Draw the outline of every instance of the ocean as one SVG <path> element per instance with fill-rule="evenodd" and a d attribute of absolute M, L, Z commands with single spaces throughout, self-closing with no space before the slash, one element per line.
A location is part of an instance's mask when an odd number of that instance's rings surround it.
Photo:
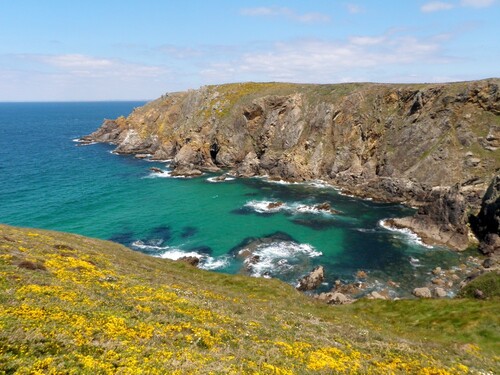
<path fill-rule="evenodd" d="M 389 280 L 400 285 L 394 292 L 399 296 L 409 295 L 412 288 L 429 279 L 432 268 L 458 266 L 465 256 L 444 248 L 424 246 L 415 235 L 408 232 L 388 230 L 380 224 L 383 219 L 410 215 L 415 211 L 401 205 L 381 203 L 343 195 L 338 190 L 319 181 L 303 184 L 290 184 L 268 181 L 263 178 L 231 179 L 216 183 L 214 173 L 188 179 L 170 177 L 168 164 L 112 154 L 113 146 L 104 144 L 82 145 L 74 140 L 97 129 L 105 118 L 125 116 L 145 102 L 83 102 L 79 103 L 0 103 L 0 222 L 11 225 L 57 230 L 115 241 L 150 255 L 174 259 L 187 255 L 201 257 L 200 268 L 219 272 L 248 274 L 259 277 L 275 277 L 292 284 L 317 265 L 324 265 L 326 278 L 322 290 L 329 290 L 337 279 L 351 283 L 360 269 L 369 274 L 370 288 L 386 288 Z M 317 205 L 325 202 L 340 213 L 314 209 Z M 252 262 L 246 261 L 240 253 L 243 248 L 252 249 Z M 151 167 L 161 168 L 165 173 L 153 173 Z"/>

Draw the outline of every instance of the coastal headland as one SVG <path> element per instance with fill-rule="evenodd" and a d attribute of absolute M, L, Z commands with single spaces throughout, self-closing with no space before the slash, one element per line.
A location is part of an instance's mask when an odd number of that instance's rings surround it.
<path fill-rule="evenodd" d="M 278 83 L 245 83 L 205 86 L 197 90 L 167 94 L 133 111 L 129 116 L 105 121 L 99 130 L 83 138 L 82 142 L 108 142 L 117 146 L 114 152 L 120 154 L 150 155 L 153 160 L 172 160 L 173 175 L 196 176 L 205 171 L 225 171 L 240 177 L 262 176 L 289 181 L 323 180 L 342 189 L 345 193 L 381 201 L 398 202 L 418 208 L 416 216 L 389 221 L 388 226 L 411 228 L 429 245 L 444 245 L 457 251 L 478 245 L 482 252 L 494 256 L 500 248 L 499 227 L 498 178 L 500 171 L 500 78 L 477 81 L 436 84 L 384 84 L 362 83 L 322 85 L 309 85 Z M 484 197 L 488 189 L 490 198 Z"/>

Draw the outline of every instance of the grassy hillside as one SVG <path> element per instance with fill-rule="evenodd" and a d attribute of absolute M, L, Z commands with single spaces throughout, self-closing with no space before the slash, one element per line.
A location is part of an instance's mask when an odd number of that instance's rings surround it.
<path fill-rule="evenodd" d="M 499 300 L 407 301 L 362 301 L 349 306 L 334 307 L 320 304 L 278 281 L 209 273 L 184 264 L 145 256 L 113 243 L 60 233 L 0 226 L 0 373 L 39 374 L 79 373 L 94 374 L 163 374 L 167 373 L 188 374 L 310 374 L 362 373 L 377 374 L 400 373 L 447 374 L 498 372 L 499 336 Z"/>

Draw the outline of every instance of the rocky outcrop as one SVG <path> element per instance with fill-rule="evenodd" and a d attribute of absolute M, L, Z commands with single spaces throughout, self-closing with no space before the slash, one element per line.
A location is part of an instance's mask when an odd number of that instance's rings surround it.
<path fill-rule="evenodd" d="M 480 81 L 447 84 L 401 85 L 367 84 L 301 85 L 278 83 L 252 83 L 209 86 L 186 92 L 170 94 L 133 111 L 128 117 L 105 121 L 101 128 L 82 140 L 114 143 L 117 153 L 136 154 L 151 154 L 153 159 L 172 159 L 173 174 L 196 175 L 205 170 L 213 171 L 223 168 L 240 177 L 260 175 L 292 181 L 321 179 L 337 186 L 351 194 L 383 201 L 400 202 L 419 207 L 417 218 L 397 223 L 418 230 L 424 240 L 461 249 L 469 244 L 467 215 L 477 213 L 483 195 L 490 181 L 500 171 L 498 154 L 500 103 L 499 78 Z"/>
<path fill-rule="evenodd" d="M 422 199 L 426 201 L 425 205 L 421 206 L 413 217 L 391 219 L 386 221 L 387 225 L 397 228 L 409 228 L 414 232 L 421 237 L 423 241 L 429 244 L 443 244 L 451 248 L 459 250 L 465 250 L 468 246 L 469 242 L 468 225 L 468 210 L 471 206 L 460 186 L 458 184 L 450 188 L 434 188 Z M 479 195 L 474 196 L 469 194 L 469 201 L 474 197 L 475 201 L 479 200 Z"/>
<path fill-rule="evenodd" d="M 180 257 L 177 261 L 186 263 L 192 266 L 197 267 L 200 262 L 200 258 L 199 257 L 191 256 L 183 256 L 185 257 Z"/>
<path fill-rule="evenodd" d="M 488 188 L 482 200 L 480 212 L 475 216 L 471 218 L 471 223 L 474 231 L 481 242 L 479 248 L 482 253 L 487 255 L 494 254 L 500 254 L 500 176 L 496 176 Z"/>
<path fill-rule="evenodd" d="M 307 291 L 315 289 L 324 281 L 324 270 L 323 266 L 318 266 L 312 270 L 309 274 L 301 278 L 298 282 L 296 289 L 300 291 Z"/>
<path fill-rule="evenodd" d="M 338 292 L 330 292 L 326 293 L 322 293 L 316 296 L 317 299 L 328 304 L 333 304 L 338 305 L 349 304 L 354 302 L 354 300 L 350 297 Z"/>

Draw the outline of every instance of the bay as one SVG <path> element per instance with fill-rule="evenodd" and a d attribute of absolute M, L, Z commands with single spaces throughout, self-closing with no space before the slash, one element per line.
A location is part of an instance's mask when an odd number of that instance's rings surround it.
<path fill-rule="evenodd" d="M 414 210 L 400 205 L 380 203 L 342 195 L 332 187 L 321 183 L 287 184 L 259 178 L 245 179 L 227 179 L 222 182 L 213 182 L 213 173 L 192 179 L 170 178 L 168 164 L 112 154 L 113 146 L 102 144 L 83 146 L 73 141 L 97 129 L 104 119 L 126 115 L 145 102 L 86 102 L 82 103 L 0 103 L 0 222 L 13 225 L 58 230 L 115 241 L 153 256 L 175 258 L 190 254 L 202 257 L 201 267 L 215 271 L 277 277 L 292 284 L 302 275 L 321 263 L 326 268 L 326 284 L 323 289 L 329 289 L 337 279 L 353 281 L 358 270 L 367 271 L 380 287 L 390 280 L 401 284 L 400 293 L 408 295 L 411 287 L 428 278 L 433 266 L 451 267 L 460 264 L 464 256 L 442 248 L 423 246 L 413 235 L 387 230 L 380 225 L 381 219 L 411 215 Z M 245 264 L 238 251 L 252 245 L 256 255 L 255 264 Z M 325 201 L 341 213 L 335 214 L 313 209 Z M 151 167 L 162 168 L 166 173 L 160 174 L 150 171 Z M 269 203 L 279 206 L 270 210 Z"/>

